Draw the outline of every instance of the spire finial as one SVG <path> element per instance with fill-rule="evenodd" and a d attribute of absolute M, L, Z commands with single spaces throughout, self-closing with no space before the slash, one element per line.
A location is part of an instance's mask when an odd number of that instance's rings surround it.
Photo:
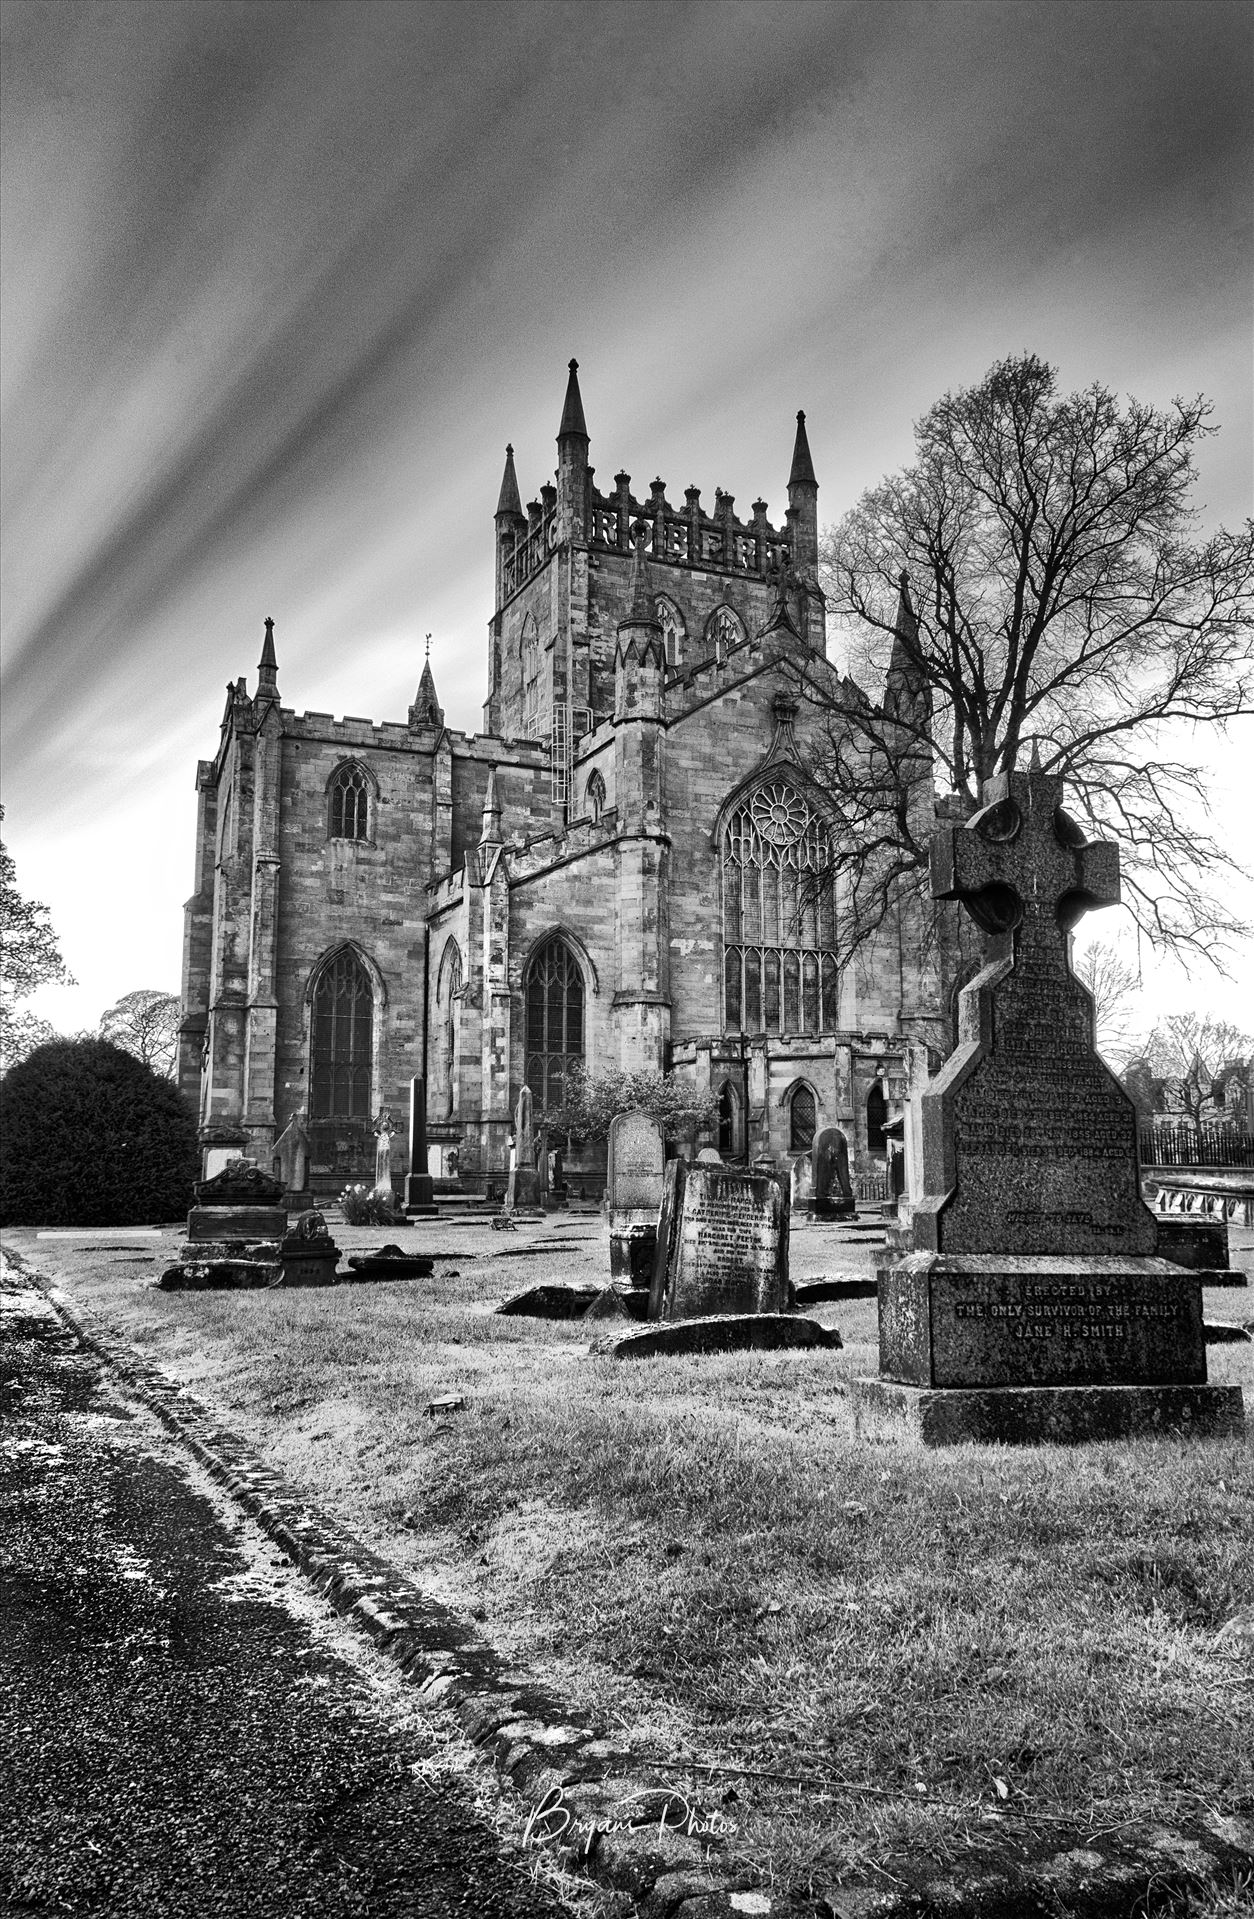
<path fill-rule="evenodd" d="M 1041 770 L 1039 736 L 1033 736 L 1031 754 L 1029 764 L 1029 774 L 1039 774 Z"/>
<path fill-rule="evenodd" d="M 498 794 L 496 766 L 492 765 L 489 770 L 482 816 L 480 845 L 497 845 L 501 843 L 501 809 Z"/>
<path fill-rule="evenodd" d="M 410 707 L 408 716 L 410 727 L 434 726 L 443 728 L 444 723 L 444 712 L 439 703 L 430 663 L 431 633 L 425 635 L 425 652 L 423 669 L 414 703 Z"/>
<path fill-rule="evenodd" d="M 558 436 L 558 443 L 573 437 L 589 441 L 578 379 L 578 361 L 572 357 L 569 363 L 569 375 L 563 411 Z"/>
<path fill-rule="evenodd" d="M 807 438 L 804 411 L 798 409 L 796 435 L 791 468 L 788 481 L 789 490 L 799 485 L 817 488 L 817 482 Z"/>
<path fill-rule="evenodd" d="M 520 520 L 524 518 L 514 464 L 514 448 L 507 443 L 505 463 L 495 516 L 498 521 L 503 517 Z"/>
<path fill-rule="evenodd" d="M 277 696 L 277 663 L 273 636 L 274 628 L 274 619 L 266 617 L 264 623 L 264 640 L 259 664 L 258 697 L 268 696 L 273 697 Z"/>

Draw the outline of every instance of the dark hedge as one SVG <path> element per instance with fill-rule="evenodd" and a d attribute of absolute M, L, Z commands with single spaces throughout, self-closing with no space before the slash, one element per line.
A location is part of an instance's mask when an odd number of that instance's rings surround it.
<path fill-rule="evenodd" d="M 134 1056 L 104 1039 L 49 1041 L 7 1071 L 0 1083 L 0 1224 L 111 1225 L 168 1222 L 187 1214 L 199 1165 L 195 1120 L 177 1089 Z"/>

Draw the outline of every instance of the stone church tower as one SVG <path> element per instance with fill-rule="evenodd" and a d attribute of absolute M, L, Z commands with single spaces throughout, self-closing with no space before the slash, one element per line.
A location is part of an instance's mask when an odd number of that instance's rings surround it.
<path fill-rule="evenodd" d="M 826 1124 L 843 1127 L 863 1177 L 883 1163 L 885 1121 L 903 1090 L 906 1042 L 935 1035 L 940 988 L 921 962 L 919 928 L 890 914 L 874 949 L 850 969 L 838 966 L 829 849 L 837 821 L 808 770 L 823 724 L 822 695 L 840 681 L 826 658 L 815 474 L 800 413 L 781 525 L 758 498 L 744 520 L 720 488 L 708 512 L 694 486 L 673 504 L 660 478 L 638 499 L 625 471 L 598 490 L 574 360 L 557 435 L 557 472 L 524 510 L 509 447 L 495 517 L 496 580 L 483 734 L 448 729 L 428 661 L 403 723 L 298 713 L 281 705 L 272 621 L 267 620 L 255 696 L 242 678 L 229 689 L 217 755 L 200 763 L 196 892 L 186 906 L 182 1087 L 198 1103 L 203 1140 L 270 1163 L 276 1138 L 296 1114 L 308 1137 L 312 1189 L 325 1194 L 373 1170 L 372 1120 L 384 1109 L 403 1119 L 412 1077 L 426 1078 L 433 1171 L 456 1169 L 468 1189 L 498 1193 L 505 1179 L 513 1103 L 526 1082 L 540 1107 L 557 1104 L 569 1068 L 672 1068 L 718 1098 L 717 1143 L 726 1156 L 786 1163 Z M 895 652 L 884 703 L 889 718 L 921 699 L 903 643 Z M 934 807 L 930 764 L 912 763 L 910 804 L 924 823 Z M 904 580 L 898 632 L 908 640 L 913 614 Z M 586 1190 L 597 1190 L 593 1155 L 582 1165 Z"/>

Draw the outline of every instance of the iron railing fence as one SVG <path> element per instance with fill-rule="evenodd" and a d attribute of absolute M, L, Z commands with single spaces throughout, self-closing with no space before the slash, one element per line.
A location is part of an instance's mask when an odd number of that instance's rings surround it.
<path fill-rule="evenodd" d="M 1197 1125 L 1187 1123 L 1142 1128 L 1140 1135 L 1140 1154 L 1142 1167 L 1254 1167 L 1254 1133 L 1210 1122 Z"/>

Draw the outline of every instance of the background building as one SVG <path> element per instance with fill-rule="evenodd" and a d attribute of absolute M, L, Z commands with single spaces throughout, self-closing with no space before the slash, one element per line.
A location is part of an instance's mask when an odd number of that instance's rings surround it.
<path fill-rule="evenodd" d="M 835 672 L 826 659 L 815 475 L 800 413 L 781 526 L 759 498 L 743 520 L 721 488 L 708 512 L 694 487 L 675 505 L 658 479 L 640 500 L 621 471 L 608 494 L 597 489 L 574 361 L 557 439 L 557 474 L 524 511 L 509 448 L 496 513 L 496 607 L 490 623 L 485 732 L 471 736 L 446 727 L 428 659 L 406 721 L 375 723 L 282 707 L 269 619 L 253 696 L 242 678 L 229 690 L 217 756 L 200 764 L 196 892 L 186 906 L 181 1083 L 198 1103 L 205 1145 L 229 1144 L 266 1163 L 293 1113 L 303 1118 L 315 1191 L 373 1171 L 372 1122 L 382 1109 L 402 1120 L 412 1077 L 426 1077 L 434 1172 L 455 1166 L 468 1187 L 495 1191 L 505 1179 L 513 1104 L 526 1081 L 541 1108 L 558 1103 L 569 1067 L 670 1067 L 717 1094 L 721 1151 L 782 1164 L 827 1124 L 844 1128 L 859 1172 L 883 1162 L 884 1126 L 904 1091 L 906 1043 L 939 1036 L 940 990 L 908 913 L 890 914 L 875 946 L 852 968 L 838 965 L 829 846 L 840 825 L 810 773 Z M 886 711 L 916 697 L 902 657 L 891 669 Z M 918 760 L 909 803 L 932 811 L 931 766 Z M 904 583 L 898 624 L 913 618 Z"/>

